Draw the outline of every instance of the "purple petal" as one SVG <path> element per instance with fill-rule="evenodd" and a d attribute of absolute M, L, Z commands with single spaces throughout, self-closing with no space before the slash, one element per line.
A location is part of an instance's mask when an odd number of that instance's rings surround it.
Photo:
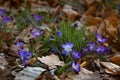
<path fill-rule="evenodd" d="M 106 42 L 107 38 L 103 38 L 102 40 L 102 35 L 101 34 L 97 34 L 97 41 L 98 41 L 102 43 Z"/>
<path fill-rule="evenodd" d="M 103 37 L 99 34 L 97 34 L 97 38 L 98 40 L 102 38 Z"/>
<path fill-rule="evenodd" d="M 23 49 L 19 50 L 19 56 L 22 61 L 22 62 L 24 65 L 28 63 L 28 62 L 32 56 L 32 53 L 28 51 L 22 50 Z"/>
<path fill-rule="evenodd" d="M 16 46 L 20 49 L 22 49 L 24 45 L 24 43 L 23 42 L 19 42 L 19 40 L 16 44 Z"/>
<path fill-rule="evenodd" d="M 92 42 L 88 44 L 89 49 L 91 50 L 95 47 L 95 43 L 93 42 Z"/>
<path fill-rule="evenodd" d="M 60 31 L 58 31 L 57 34 L 57 36 L 62 36 L 62 32 Z"/>
<path fill-rule="evenodd" d="M 6 23 L 6 24 L 12 21 L 13 20 L 12 17 L 2 17 L 2 22 Z"/>
<path fill-rule="evenodd" d="M 81 53 L 76 51 L 72 51 L 72 55 L 74 59 L 78 59 L 82 57 L 82 54 Z"/>
<path fill-rule="evenodd" d="M 32 30 L 31 33 L 33 36 L 37 37 L 44 33 L 44 31 L 40 31 L 36 28 Z"/>
<path fill-rule="evenodd" d="M 89 48 L 85 47 L 83 47 L 82 50 L 83 53 L 87 53 L 91 50 Z"/>
<path fill-rule="evenodd" d="M 104 38 L 103 40 L 102 38 L 100 42 L 103 43 L 107 41 L 107 38 Z"/>
<path fill-rule="evenodd" d="M 69 52 L 64 51 L 66 50 L 62 50 L 62 54 L 66 55 L 67 56 L 71 53 Z"/>
<path fill-rule="evenodd" d="M 64 44 L 62 44 L 62 48 L 66 48 L 66 45 Z"/>
<path fill-rule="evenodd" d="M 74 44 L 69 42 L 66 42 L 66 45 L 70 46 L 72 49 L 74 46 Z"/>
<path fill-rule="evenodd" d="M 0 16 L 5 14 L 6 11 L 4 9 L 0 9 Z"/>
<path fill-rule="evenodd" d="M 72 61 L 72 69 L 73 71 L 78 73 L 79 71 L 80 73 L 80 64 L 79 63 L 75 63 L 75 61 Z"/>
<path fill-rule="evenodd" d="M 44 17 L 37 14 L 33 14 L 32 16 L 34 17 L 36 21 L 39 21 L 43 19 L 43 18 Z"/>

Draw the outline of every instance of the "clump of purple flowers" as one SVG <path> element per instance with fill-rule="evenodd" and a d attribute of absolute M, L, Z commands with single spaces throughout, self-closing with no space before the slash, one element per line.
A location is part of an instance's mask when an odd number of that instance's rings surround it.
<path fill-rule="evenodd" d="M 73 50 L 74 44 L 69 42 L 67 42 L 64 44 L 62 44 L 62 49 L 63 47 L 62 54 L 63 54 L 68 57 L 71 56 L 72 58 L 71 68 L 74 72 L 78 73 L 80 70 L 80 64 L 75 62 L 77 62 L 77 60 L 78 60 L 84 56 L 88 53 L 90 54 L 97 53 L 98 55 L 108 53 L 110 50 L 108 47 L 102 44 L 103 43 L 107 41 L 107 38 L 102 38 L 102 35 L 101 34 L 97 34 L 96 37 L 97 41 L 95 42 L 96 41 L 92 42 L 89 42 L 86 47 L 85 45 L 79 52 L 75 50 Z M 59 32 L 57 33 L 61 35 L 61 32 Z"/>
<path fill-rule="evenodd" d="M 74 46 L 74 44 L 69 42 L 64 43 L 66 44 L 62 44 L 62 49 L 63 47 L 62 54 L 63 54 L 67 56 L 71 56 L 70 55 L 71 52 L 72 54 L 73 59 L 76 59 L 72 61 L 71 67 L 74 72 L 78 73 L 80 70 L 80 64 L 75 62 L 76 60 L 81 58 L 82 56 L 82 54 L 81 53 L 76 51 L 72 49 Z"/>

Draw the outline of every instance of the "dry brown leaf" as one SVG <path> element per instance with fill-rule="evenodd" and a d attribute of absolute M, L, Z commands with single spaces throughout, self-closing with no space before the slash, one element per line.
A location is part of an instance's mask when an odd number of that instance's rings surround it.
<path fill-rule="evenodd" d="M 63 10 L 62 10 L 66 17 L 70 20 L 76 20 L 76 17 L 77 19 L 81 17 L 80 16 L 78 12 L 74 10 L 73 10 L 71 6 L 66 4 L 65 6 L 64 4 Z"/>
<path fill-rule="evenodd" d="M 112 13 L 109 15 L 110 16 L 106 18 L 105 21 L 106 26 L 106 30 L 109 34 L 110 36 L 115 37 L 117 36 L 118 32 L 117 28 L 118 30 L 119 19 L 116 13 Z"/>
<path fill-rule="evenodd" d="M 111 56 L 110 61 L 111 61 L 116 64 L 120 66 L 120 55 L 116 55 L 112 57 Z"/>
<path fill-rule="evenodd" d="M 64 62 L 59 60 L 59 57 L 54 54 L 50 54 L 52 55 L 46 56 L 44 58 L 44 56 L 40 58 L 39 56 L 38 59 L 39 60 L 43 63 L 49 66 L 49 69 L 57 68 L 57 66 L 63 66 L 64 64 Z"/>
<path fill-rule="evenodd" d="M 88 16 L 84 15 L 84 17 L 83 15 L 81 19 L 85 24 L 86 22 L 88 26 L 96 26 L 100 24 L 102 20 L 102 19 L 98 17 Z"/>
<path fill-rule="evenodd" d="M 0 32 L 0 37 L 3 41 L 8 42 L 13 40 L 13 36 L 12 33 L 8 32 Z"/>
<path fill-rule="evenodd" d="M 29 65 L 32 65 L 34 62 L 35 64 L 36 58 L 31 58 L 28 62 Z"/>

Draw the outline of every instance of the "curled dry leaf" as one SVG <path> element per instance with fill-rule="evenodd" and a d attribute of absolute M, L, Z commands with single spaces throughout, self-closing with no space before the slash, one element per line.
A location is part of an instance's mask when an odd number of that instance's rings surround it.
<path fill-rule="evenodd" d="M 109 74 L 112 74 L 117 75 L 119 73 L 117 69 L 119 69 L 120 67 L 120 66 L 117 65 L 110 62 L 100 62 L 101 64 L 107 68 L 106 70 L 105 68 L 105 72 Z"/>
<path fill-rule="evenodd" d="M 74 10 L 73 10 L 71 6 L 66 4 L 65 6 L 64 4 L 63 10 L 62 10 L 67 18 L 70 20 L 77 20 L 75 19 L 80 17 L 80 16 L 78 12 Z"/>
<path fill-rule="evenodd" d="M 57 66 L 63 66 L 64 64 L 64 62 L 59 60 L 59 57 L 54 54 L 50 54 L 52 55 L 46 56 L 44 58 L 44 56 L 40 58 L 39 56 L 38 59 L 39 60 L 43 63 L 49 66 L 49 69 L 57 68 Z"/>
<path fill-rule="evenodd" d="M 120 55 L 116 55 L 112 57 L 111 56 L 110 61 L 111 61 L 116 64 L 120 66 Z"/>

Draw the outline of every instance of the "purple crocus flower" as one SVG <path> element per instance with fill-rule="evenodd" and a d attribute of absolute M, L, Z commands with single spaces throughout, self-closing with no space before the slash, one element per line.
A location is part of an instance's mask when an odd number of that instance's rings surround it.
<path fill-rule="evenodd" d="M 89 50 L 93 50 L 94 46 L 95 48 L 95 44 L 96 43 L 92 42 L 88 44 Z"/>
<path fill-rule="evenodd" d="M 97 34 L 97 41 L 98 41 L 102 43 L 106 42 L 107 40 L 107 38 L 103 38 L 102 40 L 102 35 L 101 34 Z"/>
<path fill-rule="evenodd" d="M 60 31 L 58 31 L 57 34 L 57 36 L 62 36 L 62 32 Z"/>
<path fill-rule="evenodd" d="M 110 49 L 108 47 L 104 46 L 99 46 L 96 48 L 96 52 L 99 53 L 105 53 L 109 52 Z"/>
<path fill-rule="evenodd" d="M 36 37 L 37 37 L 44 33 L 43 29 L 42 32 L 41 30 L 40 32 L 38 28 L 34 28 L 31 32 L 32 35 Z"/>
<path fill-rule="evenodd" d="M 18 41 L 17 40 L 16 45 L 19 49 L 23 49 L 24 44 L 25 43 Z"/>
<path fill-rule="evenodd" d="M 27 65 L 28 63 L 28 62 L 32 56 L 32 53 L 28 51 L 22 49 L 20 50 L 19 51 L 19 56 L 22 61 L 23 65 Z"/>
<path fill-rule="evenodd" d="M 87 47 L 83 47 L 82 50 L 83 53 L 87 53 L 91 50 Z"/>
<path fill-rule="evenodd" d="M 43 18 L 44 17 L 37 14 L 34 14 L 32 15 L 35 20 L 38 21 L 42 20 Z"/>
<path fill-rule="evenodd" d="M 11 17 L 2 17 L 2 22 L 7 24 L 8 23 L 12 21 L 14 19 Z"/>
<path fill-rule="evenodd" d="M 67 57 L 69 55 L 72 50 L 72 49 L 74 46 L 74 44 L 69 42 L 64 43 L 66 44 L 62 44 L 62 49 L 63 47 L 62 54 L 65 54 Z"/>
<path fill-rule="evenodd" d="M 75 62 L 76 61 L 72 61 L 72 65 L 70 66 L 72 66 L 72 70 L 77 73 L 80 72 L 80 64 Z"/>
<path fill-rule="evenodd" d="M 6 11 L 4 9 L 0 9 L 0 16 L 5 14 Z"/>
<path fill-rule="evenodd" d="M 82 54 L 81 53 L 76 51 L 72 51 L 72 55 L 74 59 L 78 59 L 82 57 Z"/>

